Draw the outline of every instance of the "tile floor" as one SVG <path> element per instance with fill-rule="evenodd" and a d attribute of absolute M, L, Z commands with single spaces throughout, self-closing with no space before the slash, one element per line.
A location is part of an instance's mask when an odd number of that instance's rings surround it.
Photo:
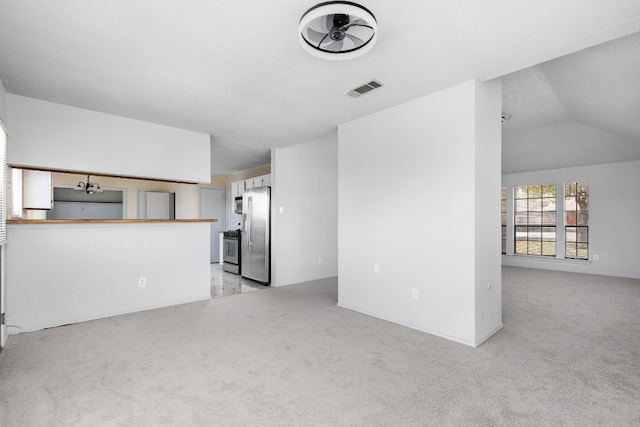
<path fill-rule="evenodd" d="M 211 263 L 211 294 L 212 298 L 220 297 L 238 294 L 260 290 L 269 289 L 269 287 L 232 273 L 227 272 L 222 269 L 222 265 L 218 263 Z"/>

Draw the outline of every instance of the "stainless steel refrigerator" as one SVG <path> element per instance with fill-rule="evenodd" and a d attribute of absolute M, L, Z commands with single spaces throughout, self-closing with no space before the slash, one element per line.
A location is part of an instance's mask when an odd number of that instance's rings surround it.
<path fill-rule="evenodd" d="M 260 187 L 247 190 L 243 193 L 242 216 L 242 231 L 241 236 L 242 240 L 241 251 L 241 276 L 266 284 L 270 284 L 270 187 Z"/>

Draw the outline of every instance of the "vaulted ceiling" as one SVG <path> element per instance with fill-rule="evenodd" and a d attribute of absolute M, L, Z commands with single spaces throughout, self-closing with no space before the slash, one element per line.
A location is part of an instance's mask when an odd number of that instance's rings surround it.
<path fill-rule="evenodd" d="M 618 162 L 640 159 L 640 33 L 636 33 L 513 73 L 503 77 L 503 111 L 512 116 L 503 126 L 503 173 Z"/>
<path fill-rule="evenodd" d="M 640 140 L 637 123 L 639 62 L 640 1 L 634 0 L 550 0 L 528 1 L 500 0 L 400 1 L 369 0 L 360 2 L 375 14 L 380 29 L 377 45 L 363 57 L 343 62 L 325 61 L 307 54 L 297 41 L 297 23 L 304 12 L 318 1 L 298 0 L 199 1 L 139 0 L 0 0 L 0 75 L 7 92 L 210 134 L 212 142 L 212 173 L 229 174 L 268 163 L 270 147 L 282 147 L 308 140 L 334 129 L 338 124 L 474 78 L 482 81 L 504 76 L 504 110 L 513 117 L 504 124 L 503 172 L 511 172 L 640 158 Z M 357 99 L 346 97 L 345 91 L 376 78 L 386 85 L 380 90 Z"/>

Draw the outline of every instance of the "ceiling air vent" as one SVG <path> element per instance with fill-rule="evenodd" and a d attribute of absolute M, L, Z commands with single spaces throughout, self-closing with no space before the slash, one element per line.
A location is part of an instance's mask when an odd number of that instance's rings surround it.
<path fill-rule="evenodd" d="M 383 86 L 383 84 L 375 80 L 373 80 L 359 87 L 349 90 L 346 94 L 351 97 L 355 98 L 358 97 Z"/>

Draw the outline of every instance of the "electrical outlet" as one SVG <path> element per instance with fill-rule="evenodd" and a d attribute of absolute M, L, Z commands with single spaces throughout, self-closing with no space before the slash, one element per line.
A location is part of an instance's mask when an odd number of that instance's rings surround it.
<path fill-rule="evenodd" d="M 593 258 L 594 261 L 598 261 L 599 260 L 599 256 L 598 255 L 594 255 Z"/>
<path fill-rule="evenodd" d="M 324 258 L 320 257 L 318 259 L 318 264 L 322 264 L 323 263 L 323 259 Z"/>
<path fill-rule="evenodd" d="M 139 286 L 141 289 L 145 287 L 146 285 L 146 278 L 144 277 L 140 277 L 138 282 Z"/>
<path fill-rule="evenodd" d="M 490 290 L 492 289 L 492 285 L 490 283 L 487 285 L 487 289 Z"/>
<path fill-rule="evenodd" d="M 284 208 L 285 207 L 281 206 L 279 208 L 279 213 L 282 214 L 284 213 Z"/>
<path fill-rule="evenodd" d="M 373 268 L 374 275 L 375 274 L 379 274 L 380 268 L 379 270 L 379 265 L 378 263 L 374 263 Z"/>
<path fill-rule="evenodd" d="M 419 298 L 419 290 L 415 288 L 412 288 L 412 299 L 414 300 L 418 300 Z"/>

